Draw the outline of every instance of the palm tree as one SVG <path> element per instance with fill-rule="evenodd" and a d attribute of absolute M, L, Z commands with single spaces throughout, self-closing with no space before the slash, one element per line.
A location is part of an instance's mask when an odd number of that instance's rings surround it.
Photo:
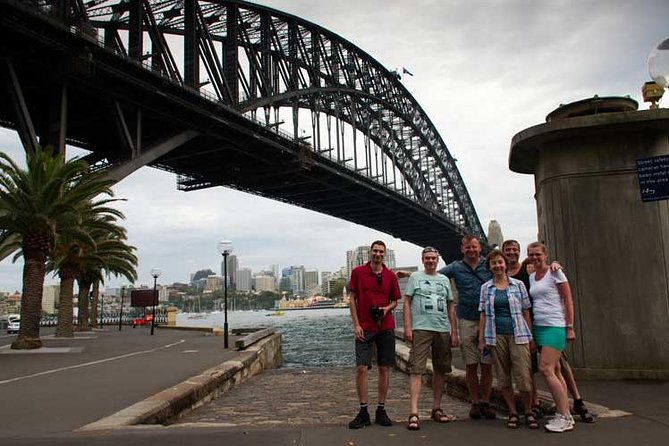
<path fill-rule="evenodd" d="M 23 289 L 21 305 L 21 326 L 17 338 L 12 344 L 12 349 L 28 349 L 41 347 L 39 331 L 45 264 L 54 249 L 58 226 L 63 228 L 63 222 L 73 221 L 79 204 L 100 194 L 111 194 L 112 180 L 105 180 L 98 174 L 87 174 L 88 163 L 79 159 L 66 161 L 62 155 L 55 154 L 48 148 L 39 148 L 34 154 L 27 157 L 27 169 L 21 169 L 6 153 L 0 152 L 0 253 L 6 254 L 17 251 L 14 260 L 23 255 L 24 260 L 23 275 Z"/>
<path fill-rule="evenodd" d="M 134 282 L 137 278 L 136 267 L 138 260 L 133 252 L 136 248 L 125 243 L 125 235 L 113 234 L 107 234 L 97 239 L 96 251 L 86 258 L 77 277 L 79 288 L 79 307 L 78 330 L 83 331 L 90 330 L 91 326 L 88 315 L 88 297 L 91 286 L 104 281 L 104 275 L 124 276 L 127 280 Z M 93 306 L 97 306 L 97 302 L 93 302 Z"/>
<path fill-rule="evenodd" d="M 115 199 L 103 199 L 95 202 L 87 201 L 80 203 L 77 214 L 73 214 L 74 221 L 68 221 L 63 227 L 57 228 L 57 240 L 53 255 L 47 266 L 48 271 L 56 271 L 61 280 L 59 299 L 58 324 L 56 330 L 56 337 L 74 337 L 72 308 L 74 279 L 77 279 L 88 258 L 96 252 L 98 239 L 107 234 L 114 234 L 120 237 L 125 237 L 125 229 L 116 224 L 117 218 L 125 218 L 120 211 L 107 206 L 110 202 L 119 201 Z M 80 314 L 79 321 L 88 316 Z"/>

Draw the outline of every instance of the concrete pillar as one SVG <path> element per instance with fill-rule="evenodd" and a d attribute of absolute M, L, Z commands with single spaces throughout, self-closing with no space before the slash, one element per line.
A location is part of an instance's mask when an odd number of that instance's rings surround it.
<path fill-rule="evenodd" d="M 636 172 L 636 159 L 669 154 L 669 109 L 636 111 L 636 102 L 626 98 L 595 98 L 564 106 L 549 115 L 546 123 L 529 128 L 515 135 L 511 143 L 510 167 L 514 172 L 534 174 L 539 233 L 538 240 L 546 242 L 550 258 L 564 263 L 574 297 L 577 340 L 569 349 L 572 364 L 580 377 L 607 378 L 669 378 L 669 345 L 667 333 L 669 326 L 669 205 L 668 201 L 642 202 Z"/>

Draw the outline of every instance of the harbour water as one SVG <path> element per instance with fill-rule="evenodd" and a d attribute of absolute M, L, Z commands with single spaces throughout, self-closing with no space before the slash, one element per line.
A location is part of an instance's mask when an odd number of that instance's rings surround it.
<path fill-rule="evenodd" d="M 334 308 L 329 309 L 294 310 L 281 313 L 271 311 L 228 311 L 228 325 L 230 330 L 238 328 L 275 327 L 283 335 L 283 367 L 292 368 L 354 366 L 354 339 L 349 308 Z M 194 318 L 192 314 L 182 313 L 177 315 L 177 324 L 186 326 L 223 327 L 224 321 L 224 312 L 213 312 Z"/>

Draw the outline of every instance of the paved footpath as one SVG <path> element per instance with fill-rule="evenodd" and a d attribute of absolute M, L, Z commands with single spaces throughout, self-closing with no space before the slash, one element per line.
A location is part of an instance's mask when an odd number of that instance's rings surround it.
<path fill-rule="evenodd" d="M 11 352 L 0 344 L 0 446 L 185 446 L 223 445 L 358 446 L 397 446 L 417 443 L 423 446 L 449 446 L 487 444 L 498 446 L 529 444 L 583 446 L 614 445 L 665 445 L 669 440 L 669 382 L 617 381 L 580 382 L 582 392 L 588 400 L 616 409 L 632 412 L 630 416 L 601 419 L 593 425 L 578 424 L 573 432 L 559 435 L 526 429 L 508 430 L 503 421 L 472 421 L 466 418 L 467 404 L 444 397 L 444 407 L 459 420 L 443 425 L 429 421 L 429 389 L 423 391 L 421 431 L 409 432 L 405 427 L 408 397 L 406 375 L 394 371 L 388 407 L 391 418 L 400 422 L 389 428 L 374 426 L 358 430 L 348 430 L 346 424 L 354 414 L 356 402 L 353 385 L 353 369 L 274 370 L 250 379 L 232 391 L 171 426 L 143 426 L 92 432 L 75 432 L 77 428 L 122 409 L 222 362 L 235 359 L 236 351 L 222 349 L 222 339 L 197 333 L 159 330 L 152 337 L 142 328 L 120 331 L 108 330 L 66 340 L 46 339 L 47 349 L 40 353 Z M 372 370 L 369 401 L 374 402 L 376 371 Z"/>
<path fill-rule="evenodd" d="M 177 424 L 196 426 L 245 426 L 249 427 L 322 426 L 345 426 L 356 415 L 358 402 L 354 384 L 354 367 L 342 368 L 286 369 L 270 370 L 254 377 L 217 399 L 179 420 Z M 393 371 L 387 403 L 387 411 L 391 419 L 401 424 L 405 423 L 409 413 L 408 376 L 398 371 Z M 461 419 L 468 417 L 469 404 L 445 395 L 442 400 L 442 408 L 449 414 Z M 420 403 L 420 420 L 429 420 L 431 405 L 431 386 L 423 385 Z M 377 375 L 375 367 L 370 373 L 369 391 L 370 413 L 373 419 L 376 403 Z"/>

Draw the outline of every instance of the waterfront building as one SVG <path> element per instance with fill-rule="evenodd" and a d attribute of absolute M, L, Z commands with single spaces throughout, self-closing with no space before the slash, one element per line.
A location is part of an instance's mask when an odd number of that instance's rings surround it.
<path fill-rule="evenodd" d="M 283 293 L 292 293 L 291 280 L 290 276 L 283 276 L 285 277 L 281 277 L 279 284 L 279 291 Z"/>
<path fill-rule="evenodd" d="M 291 266 L 291 290 L 294 297 L 303 296 L 305 293 L 305 270 L 304 266 Z"/>
<path fill-rule="evenodd" d="M 321 273 L 321 290 L 324 295 L 329 295 L 330 291 L 329 281 L 330 279 L 333 275 L 333 273 L 329 271 L 324 271 L 322 272 Z"/>
<path fill-rule="evenodd" d="M 242 291 L 244 292 L 252 290 L 253 286 L 252 270 L 249 268 L 241 268 L 237 270 L 235 279 L 236 289 L 238 291 Z"/>
<path fill-rule="evenodd" d="M 58 303 L 59 297 L 60 285 L 56 284 L 57 285 L 45 285 L 43 289 L 42 306 L 42 312 L 48 314 L 56 314 L 56 303 Z"/>
<path fill-rule="evenodd" d="M 264 275 L 259 274 L 253 277 L 254 289 L 260 292 L 265 291 L 276 292 L 276 281 L 274 277 L 266 274 Z"/>
<path fill-rule="evenodd" d="M 158 296 L 158 300 L 159 302 L 163 302 L 165 303 L 169 301 L 170 291 L 168 286 L 166 285 L 159 285 L 157 286 Z"/>
<path fill-rule="evenodd" d="M 209 293 L 223 289 L 223 276 L 211 275 L 204 279 L 205 283 L 204 284 L 204 288 L 203 292 Z"/>

